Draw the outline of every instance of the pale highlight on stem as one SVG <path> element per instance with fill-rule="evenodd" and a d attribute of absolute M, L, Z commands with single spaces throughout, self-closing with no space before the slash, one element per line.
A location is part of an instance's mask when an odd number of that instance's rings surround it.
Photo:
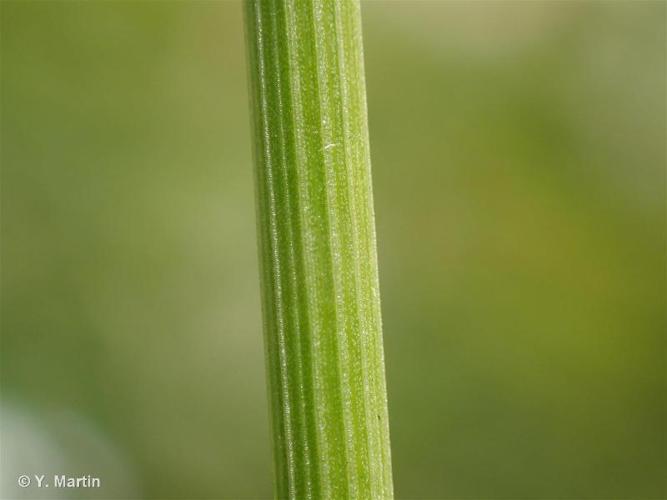
<path fill-rule="evenodd" d="M 359 0 L 250 0 L 246 2 L 246 16 L 255 153 L 262 298 L 271 413 L 276 494 L 279 498 L 383 499 L 393 497 L 373 209 Z"/>

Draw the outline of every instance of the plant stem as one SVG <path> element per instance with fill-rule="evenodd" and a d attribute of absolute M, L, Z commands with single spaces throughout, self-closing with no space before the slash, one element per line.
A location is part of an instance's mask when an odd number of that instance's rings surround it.
<path fill-rule="evenodd" d="M 276 496 L 282 498 L 389 498 L 393 496 L 372 198 L 359 0 L 250 0 L 245 2 L 255 151 L 262 298 L 272 426 Z"/>

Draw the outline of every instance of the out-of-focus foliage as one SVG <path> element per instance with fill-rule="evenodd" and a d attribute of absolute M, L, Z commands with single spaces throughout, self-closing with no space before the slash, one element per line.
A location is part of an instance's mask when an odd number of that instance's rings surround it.
<path fill-rule="evenodd" d="M 364 5 L 366 60 L 395 482 L 398 498 L 659 498 L 665 496 L 665 237 L 665 4 L 661 2 L 370 2 Z M 107 487 L 98 492 L 78 491 L 82 498 L 255 498 L 271 496 L 268 430 L 259 304 L 254 209 L 241 5 L 233 2 L 1 2 L 2 249 L 2 496 L 44 496 L 41 490 L 15 488 L 16 474 L 50 467 L 100 476 Z"/>

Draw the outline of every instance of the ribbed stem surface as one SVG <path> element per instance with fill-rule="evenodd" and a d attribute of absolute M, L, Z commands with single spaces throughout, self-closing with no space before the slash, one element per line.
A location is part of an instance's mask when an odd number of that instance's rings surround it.
<path fill-rule="evenodd" d="M 271 407 L 276 493 L 278 498 L 389 498 L 393 497 L 372 197 L 359 5 L 358 0 L 250 0 L 245 3 L 254 130 L 263 312 Z"/>

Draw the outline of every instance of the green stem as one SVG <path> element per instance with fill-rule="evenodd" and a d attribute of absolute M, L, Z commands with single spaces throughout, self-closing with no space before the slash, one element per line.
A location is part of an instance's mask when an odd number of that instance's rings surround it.
<path fill-rule="evenodd" d="M 251 0 L 245 3 L 255 143 L 256 178 L 265 342 L 267 357 L 277 498 L 389 498 L 393 497 L 373 211 L 359 1 L 355 0 Z"/>

